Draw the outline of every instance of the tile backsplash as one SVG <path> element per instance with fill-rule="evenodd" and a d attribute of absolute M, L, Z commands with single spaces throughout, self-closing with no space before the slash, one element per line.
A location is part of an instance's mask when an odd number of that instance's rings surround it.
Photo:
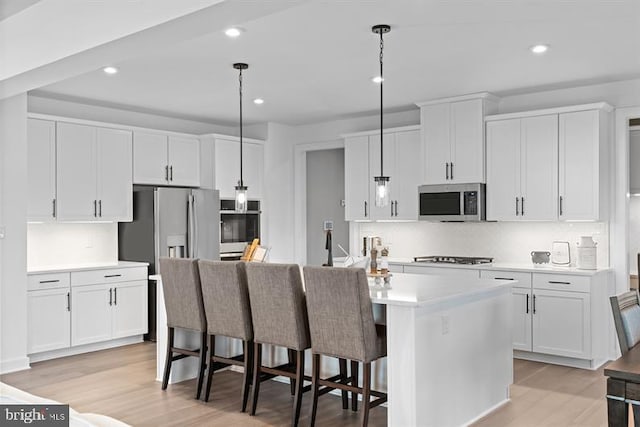
<path fill-rule="evenodd" d="M 599 267 L 609 266 L 609 223 L 597 222 L 577 222 L 573 223 L 557 222 L 503 222 L 457 223 L 412 222 L 411 223 L 359 223 L 359 245 L 362 245 L 362 238 L 366 236 L 380 236 L 384 246 L 389 246 L 389 258 L 412 258 L 416 256 L 441 255 L 446 256 L 472 256 L 493 257 L 495 262 L 508 263 L 531 263 L 530 251 L 551 251 L 552 241 L 569 241 L 572 265 L 576 265 L 576 243 L 580 240 L 580 236 L 592 236 L 597 245 L 597 262 Z"/>
<path fill-rule="evenodd" d="M 27 271 L 33 271 L 58 267 L 116 263 L 118 259 L 118 223 L 64 223 L 42 224 L 31 223 L 27 225 Z"/>

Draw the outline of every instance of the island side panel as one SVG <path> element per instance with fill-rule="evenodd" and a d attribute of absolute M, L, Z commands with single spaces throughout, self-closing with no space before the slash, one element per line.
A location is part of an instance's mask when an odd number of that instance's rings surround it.
<path fill-rule="evenodd" d="M 509 397 L 508 388 L 513 381 L 513 369 L 511 335 L 511 287 L 503 287 L 486 293 L 451 302 L 444 302 L 421 307 L 388 306 L 387 320 L 388 334 L 389 406 L 388 421 L 391 426 L 456 426 L 465 425 L 485 414 L 506 401 Z"/>

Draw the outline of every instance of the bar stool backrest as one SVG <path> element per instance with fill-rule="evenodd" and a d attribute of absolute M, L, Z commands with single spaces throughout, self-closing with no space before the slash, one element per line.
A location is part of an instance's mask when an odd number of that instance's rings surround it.
<path fill-rule="evenodd" d="M 325 355 L 359 361 L 367 363 L 376 359 L 380 356 L 377 346 L 377 336 L 366 274 L 363 269 L 322 267 L 304 267 L 304 275 L 309 317 L 309 322 L 313 352 Z"/>
<path fill-rule="evenodd" d="M 276 345 L 299 351 L 310 347 L 310 340 L 306 305 L 299 265 L 293 264 L 249 263 L 246 266 L 248 285 L 255 342 Z"/>
<path fill-rule="evenodd" d="M 614 321 L 621 351 L 623 355 L 640 342 L 640 297 L 637 290 L 632 290 L 616 296 L 610 297 Z"/>
<path fill-rule="evenodd" d="M 167 318 L 167 326 L 193 330 L 203 333 L 206 329 L 206 323 L 197 259 L 160 257 L 159 261 Z"/>
<path fill-rule="evenodd" d="M 209 335 L 218 335 L 240 339 L 248 341 L 253 339 L 253 334 L 245 262 L 240 262 L 200 260 L 198 263 L 207 324 L 207 331 Z"/>

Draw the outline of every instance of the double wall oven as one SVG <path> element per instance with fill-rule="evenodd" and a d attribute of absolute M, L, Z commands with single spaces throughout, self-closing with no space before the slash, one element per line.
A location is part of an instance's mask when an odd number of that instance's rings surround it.
<path fill-rule="evenodd" d="M 241 257 L 247 244 L 249 244 L 256 238 L 260 238 L 260 201 L 254 200 L 248 200 L 248 208 L 246 213 L 240 213 L 235 210 L 235 199 L 220 199 L 220 260 L 239 260 Z"/>

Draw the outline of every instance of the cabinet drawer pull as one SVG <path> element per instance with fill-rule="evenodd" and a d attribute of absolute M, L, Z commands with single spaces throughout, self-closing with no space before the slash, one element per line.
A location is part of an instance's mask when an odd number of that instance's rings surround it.
<path fill-rule="evenodd" d="M 56 216 L 56 198 L 52 199 L 52 217 L 55 218 Z"/>
<path fill-rule="evenodd" d="M 173 181 L 173 168 L 171 165 L 169 168 L 170 173 L 169 171 L 169 180 L 172 181 Z"/>
<path fill-rule="evenodd" d="M 563 196 L 560 196 L 559 199 L 559 213 L 561 217 L 563 214 Z"/>
<path fill-rule="evenodd" d="M 533 298 L 533 314 L 536 314 L 536 296 L 534 293 Z"/>
<path fill-rule="evenodd" d="M 395 216 L 394 215 L 394 201 L 391 201 L 390 204 L 391 213 L 391 217 Z"/>
<path fill-rule="evenodd" d="M 521 199 L 521 216 L 524 216 L 525 214 L 525 208 L 524 210 L 525 204 L 525 199 L 523 196 Z"/>
<path fill-rule="evenodd" d="M 112 306 L 113 304 L 113 297 L 112 288 L 110 288 L 109 291 L 109 305 Z"/>
<path fill-rule="evenodd" d="M 95 200 L 93 201 L 94 209 L 94 217 L 97 217 L 97 200 Z"/>
<path fill-rule="evenodd" d="M 526 294 L 526 314 L 530 313 L 529 312 L 529 294 Z"/>
<path fill-rule="evenodd" d="M 169 181 L 169 167 L 167 164 L 165 167 L 165 180 L 168 181 Z"/>
<path fill-rule="evenodd" d="M 38 282 L 42 284 L 49 283 L 57 283 L 61 281 L 58 279 L 54 279 L 56 280 L 46 280 L 40 281 Z"/>
<path fill-rule="evenodd" d="M 495 277 L 494 280 L 507 280 L 511 281 L 516 280 L 512 278 L 500 277 Z"/>
<path fill-rule="evenodd" d="M 548 281 L 548 283 L 553 284 L 572 285 L 571 284 L 571 282 L 559 281 Z"/>
<path fill-rule="evenodd" d="M 367 217 L 368 216 L 367 211 L 367 205 L 368 205 L 367 201 L 364 201 L 364 217 Z"/>
<path fill-rule="evenodd" d="M 519 214 L 519 197 L 516 197 L 515 211 L 515 215 L 518 216 Z"/>
<path fill-rule="evenodd" d="M 446 173 L 446 180 L 449 180 L 449 163 L 447 162 L 445 163 L 446 167 L 445 165 Z"/>
<path fill-rule="evenodd" d="M 99 200 L 98 204 L 99 206 L 99 217 L 102 217 L 102 200 Z"/>
<path fill-rule="evenodd" d="M 68 292 L 67 295 L 67 311 L 70 311 L 70 292 Z"/>
<path fill-rule="evenodd" d="M 396 199 L 395 204 L 395 215 L 397 218 L 398 214 L 398 202 Z"/>
<path fill-rule="evenodd" d="M 123 275 L 119 274 L 113 274 L 109 275 L 104 275 L 105 279 L 106 278 L 121 277 Z"/>
<path fill-rule="evenodd" d="M 453 180 L 454 178 L 454 165 L 452 161 L 450 164 L 450 179 Z"/>

